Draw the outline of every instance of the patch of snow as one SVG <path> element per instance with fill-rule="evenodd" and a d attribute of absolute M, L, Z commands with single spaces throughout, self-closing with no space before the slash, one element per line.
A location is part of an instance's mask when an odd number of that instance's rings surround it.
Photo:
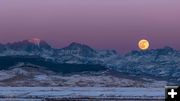
<path fill-rule="evenodd" d="M 132 87 L 126 88 L 122 88 L 104 87 L 0 87 L 0 96 L 9 97 L 15 97 L 13 98 L 20 97 L 38 98 L 49 97 L 54 97 L 58 98 L 65 97 L 102 97 L 135 97 L 140 98 L 147 97 L 151 98 L 153 97 L 160 98 L 164 98 L 165 94 L 164 93 L 164 88 L 130 88 Z M 12 96 L 9 96 L 10 95 Z"/>
<path fill-rule="evenodd" d="M 0 81 L 12 78 L 16 75 L 14 75 L 10 74 L 6 72 L 3 70 L 1 71 L 0 72 Z"/>
<path fill-rule="evenodd" d="M 35 75 L 34 78 L 36 80 L 41 80 L 39 81 L 44 80 L 48 80 L 48 76 L 46 75 Z"/>

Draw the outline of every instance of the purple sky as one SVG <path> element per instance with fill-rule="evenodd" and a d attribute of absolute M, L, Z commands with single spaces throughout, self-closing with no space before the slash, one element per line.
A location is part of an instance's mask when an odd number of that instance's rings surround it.
<path fill-rule="evenodd" d="M 137 41 L 142 38 L 146 38 L 150 40 L 151 48 L 160 48 L 165 46 L 169 46 L 180 50 L 180 8 L 180 0 L 0 0 L 0 42 L 3 43 L 16 41 L 26 39 L 33 37 L 37 37 L 45 40 L 53 46 L 58 48 L 63 47 L 67 45 L 72 42 L 78 42 L 90 45 L 92 47 L 99 49 L 115 49 L 121 53 L 127 52 L 131 50 L 137 50 Z"/>

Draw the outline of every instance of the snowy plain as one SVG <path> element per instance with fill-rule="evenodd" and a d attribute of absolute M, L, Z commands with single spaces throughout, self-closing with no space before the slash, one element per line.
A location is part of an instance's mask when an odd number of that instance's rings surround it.
<path fill-rule="evenodd" d="M 82 97 L 111 97 L 130 98 L 135 98 L 150 99 L 154 98 L 159 99 L 163 99 L 165 95 L 164 90 L 164 88 L 139 88 L 125 87 L 127 88 L 119 87 L 97 87 L 0 87 L 0 98 L 35 98 L 39 99 L 48 98 L 66 98 L 71 97 L 69 98 Z"/>

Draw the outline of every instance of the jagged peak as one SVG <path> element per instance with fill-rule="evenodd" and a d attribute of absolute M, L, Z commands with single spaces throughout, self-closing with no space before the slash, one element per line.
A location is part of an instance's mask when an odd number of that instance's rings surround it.
<path fill-rule="evenodd" d="M 84 48 L 91 49 L 94 50 L 92 48 L 87 45 L 75 42 L 73 42 L 69 44 L 66 48 Z"/>
<path fill-rule="evenodd" d="M 94 56 L 94 55 L 97 51 L 87 45 L 75 42 L 70 43 L 67 47 L 62 48 L 62 50 L 75 51 L 77 52 L 75 53 L 79 53 L 85 56 Z"/>
<path fill-rule="evenodd" d="M 41 39 L 37 38 L 30 38 L 32 39 L 28 39 L 27 41 L 34 44 L 39 46 L 40 45 Z"/>
<path fill-rule="evenodd" d="M 6 44 L 8 48 L 9 47 L 15 49 L 19 49 L 23 47 L 29 47 L 36 48 L 40 48 L 51 49 L 51 46 L 46 42 L 40 39 L 36 38 L 33 38 L 25 40 L 14 42 L 13 42 L 5 44 L 5 46 Z"/>
<path fill-rule="evenodd" d="M 175 51 L 174 50 L 172 47 L 166 46 L 163 48 L 162 49 L 171 51 Z"/>
<path fill-rule="evenodd" d="M 32 38 L 25 41 L 29 41 L 27 42 L 31 43 L 38 46 L 38 47 L 51 48 L 51 46 L 45 41 L 38 38 Z"/>
<path fill-rule="evenodd" d="M 85 46 L 83 44 L 75 42 L 73 42 L 69 44 L 69 47 L 76 46 Z"/>
<path fill-rule="evenodd" d="M 174 52 L 176 51 L 172 48 L 168 46 L 166 46 L 162 48 L 148 50 L 144 51 L 140 51 L 134 50 L 129 53 L 126 54 L 126 56 L 129 55 L 133 55 L 131 54 L 136 55 L 141 55 L 152 54 L 156 54 L 163 55 L 164 54 L 165 55 L 169 53 L 169 52 L 172 53 L 170 52 Z"/>

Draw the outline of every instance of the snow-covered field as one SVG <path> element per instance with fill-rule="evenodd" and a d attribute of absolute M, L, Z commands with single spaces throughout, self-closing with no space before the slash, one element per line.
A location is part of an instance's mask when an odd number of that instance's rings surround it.
<path fill-rule="evenodd" d="M 54 72 L 43 69 L 38 68 L 26 67 L 16 67 L 18 68 L 14 68 L 7 70 L 1 70 L 0 73 L 0 86 L 5 87 L 31 87 L 134 87 L 153 88 L 162 88 L 167 85 L 167 82 L 166 81 L 156 80 L 151 79 L 143 78 L 132 77 L 128 75 L 126 75 L 115 73 L 111 71 L 99 72 L 80 73 L 64 75 L 55 73 Z"/>
<path fill-rule="evenodd" d="M 0 87 L 0 98 L 18 98 L 23 99 L 27 98 L 31 99 L 35 99 L 54 98 L 70 98 L 93 97 L 102 97 L 106 98 L 111 97 L 125 98 L 129 98 L 148 99 L 153 99 L 151 98 L 158 99 L 163 99 L 165 95 L 164 94 L 164 88 L 133 88 L 129 87 L 125 88 L 109 87 Z"/>

